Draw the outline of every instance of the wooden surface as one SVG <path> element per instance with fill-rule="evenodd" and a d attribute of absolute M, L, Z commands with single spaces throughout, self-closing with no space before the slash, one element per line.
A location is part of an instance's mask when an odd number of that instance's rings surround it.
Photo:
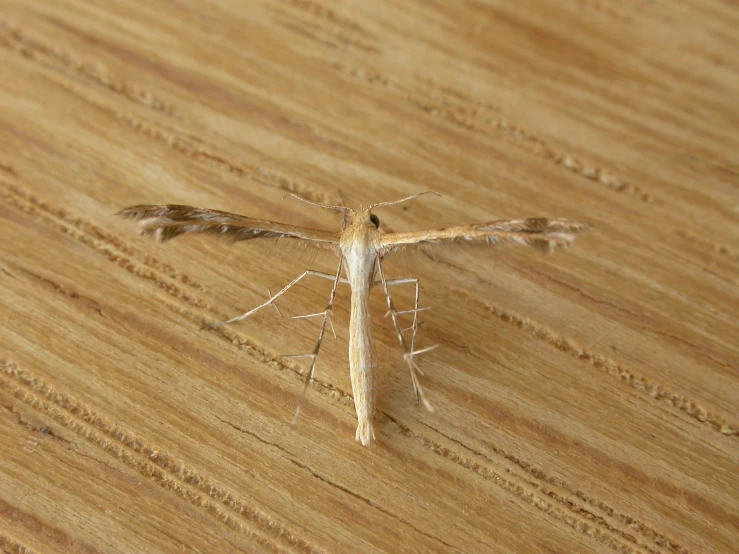
<path fill-rule="evenodd" d="M 739 541 L 739 325 L 739 34 L 739 7 L 732 1 L 561 0 L 490 2 L 302 0 L 0 1 L 0 360 L 0 543 L 7 552 L 595 552 L 688 553 L 735 552 Z M 433 228 L 508 217 L 543 215 L 589 221 L 597 228 L 568 251 L 547 257 L 526 248 L 396 255 L 386 268 L 390 277 L 420 276 L 425 313 L 419 346 L 442 345 L 423 360 L 425 390 L 437 413 L 419 409 L 378 289 L 372 298 L 381 378 L 376 447 L 356 445 L 346 354 L 349 291 L 339 289 L 335 338 L 326 339 L 316 378 L 297 426 L 288 425 L 302 390 L 302 362 L 278 356 L 311 349 L 319 323 L 288 317 L 323 310 L 331 283 L 308 281 L 280 303 L 285 320 L 269 309 L 238 325 L 205 332 L 201 325 L 245 312 L 308 267 L 332 271 L 333 260 L 194 236 L 160 246 L 136 236 L 134 226 L 112 214 L 135 203 L 185 203 L 336 230 L 337 214 L 281 198 L 289 191 L 317 201 L 336 202 L 339 188 L 350 205 L 389 200 L 431 188 L 444 194 L 377 211 L 387 230 Z M 411 290 L 402 290 L 397 303 L 410 308 Z"/>

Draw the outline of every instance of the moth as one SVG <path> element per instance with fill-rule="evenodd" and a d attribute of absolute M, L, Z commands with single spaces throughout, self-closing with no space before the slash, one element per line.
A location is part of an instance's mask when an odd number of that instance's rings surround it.
<path fill-rule="evenodd" d="M 326 309 L 322 312 L 297 317 L 323 317 L 318 340 L 311 353 L 288 356 L 310 358 L 310 365 L 305 377 L 302 400 L 314 375 L 317 360 L 327 323 L 334 327 L 330 320 L 336 291 L 339 283 L 350 284 L 351 302 L 349 333 L 349 367 L 354 404 L 358 421 L 355 440 L 368 447 L 375 439 L 373 424 L 376 402 L 378 364 L 372 330 L 369 302 L 372 287 L 381 286 L 384 292 L 390 317 L 409 369 L 416 400 L 433 412 L 418 378 L 422 373 L 416 362 L 418 356 L 437 347 L 416 348 L 416 339 L 419 323 L 418 313 L 428 308 L 419 308 L 418 278 L 387 279 L 381 263 L 390 255 L 403 248 L 425 247 L 442 243 L 460 243 L 494 245 L 506 242 L 530 246 L 544 252 L 569 245 L 574 239 L 574 234 L 589 230 L 590 224 L 562 219 L 533 218 L 509 219 L 427 231 L 386 233 L 381 230 L 379 218 L 372 212 L 375 208 L 399 204 L 425 194 L 439 194 L 428 191 L 394 201 L 376 203 L 356 210 L 340 205 L 319 204 L 294 195 L 299 200 L 324 208 L 341 211 L 343 215 L 341 231 L 328 231 L 263 220 L 216 210 L 180 205 L 139 205 L 122 209 L 117 215 L 136 220 L 141 234 L 151 236 L 161 243 L 184 234 L 211 234 L 234 242 L 270 238 L 289 239 L 328 249 L 340 257 L 336 274 L 307 270 L 262 304 L 239 316 L 208 327 L 238 322 L 273 303 L 289 289 L 308 276 L 331 280 L 333 285 Z M 415 303 L 413 309 L 400 311 L 395 308 L 389 288 L 401 284 L 415 285 Z M 401 328 L 400 318 L 404 315 L 412 315 L 412 324 L 407 328 Z M 300 403 L 295 414 L 296 419 L 300 409 Z M 410 330 L 410 339 L 405 338 Z"/>

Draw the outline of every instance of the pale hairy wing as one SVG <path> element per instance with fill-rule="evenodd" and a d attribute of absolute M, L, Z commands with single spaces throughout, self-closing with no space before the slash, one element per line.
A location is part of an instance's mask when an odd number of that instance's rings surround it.
<path fill-rule="evenodd" d="M 222 211 L 181 205 L 139 205 L 126 208 L 120 211 L 115 215 L 137 220 L 140 234 L 151 236 L 158 241 L 166 241 L 183 234 L 211 234 L 234 242 L 262 238 L 286 238 L 297 239 L 320 246 L 338 249 L 339 233 L 256 219 Z"/>
<path fill-rule="evenodd" d="M 574 239 L 575 234 L 591 229 L 589 224 L 561 219 L 531 218 L 502 220 L 436 230 L 384 234 L 381 238 L 382 249 L 386 254 L 399 247 L 426 246 L 446 243 L 493 244 L 510 243 L 527 245 L 548 253 L 556 248 L 569 246 Z"/>

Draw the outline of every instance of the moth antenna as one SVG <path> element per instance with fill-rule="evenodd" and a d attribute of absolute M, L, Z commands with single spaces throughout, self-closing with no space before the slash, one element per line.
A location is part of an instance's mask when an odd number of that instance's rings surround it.
<path fill-rule="evenodd" d="M 352 209 L 342 205 L 341 206 L 335 205 L 329 205 L 323 204 L 309 200 L 293 193 L 289 193 L 283 197 L 283 200 L 288 197 L 292 197 L 309 204 L 320 207 L 340 211 L 353 211 Z"/>
<path fill-rule="evenodd" d="M 423 195 L 429 194 L 433 194 L 441 197 L 442 195 L 435 191 L 427 191 L 418 193 L 398 200 L 378 203 L 370 205 L 367 209 L 371 209 L 375 207 L 381 206 L 385 206 L 397 204 L 416 198 Z"/>
<path fill-rule="evenodd" d="M 342 211 L 342 230 L 343 232 L 346 228 L 347 220 L 346 218 L 347 210 Z M 346 204 L 342 193 L 341 190 L 337 189 L 337 194 L 339 197 L 341 204 L 343 208 Z"/>

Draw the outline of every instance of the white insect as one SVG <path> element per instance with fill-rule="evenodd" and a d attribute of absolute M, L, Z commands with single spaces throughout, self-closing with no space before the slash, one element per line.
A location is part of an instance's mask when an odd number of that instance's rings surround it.
<path fill-rule="evenodd" d="M 344 206 L 323 205 L 292 195 L 305 202 L 345 213 L 341 232 L 326 231 L 256 219 L 221 211 L 178 205 L 138 205 L 121 210 L 117 215 L 138 220 L 141 233 L 163 242 L 185 233 L 209 233 L 235 241 L 263 238 L 278 238 L 293 239 L 328 248 L 341 257 L 337 271 L 334 275 L 307 270 L 264 303 L 240 316 L 210 326 L 233 323 L 245 319 L 257 311 L 272 304 L 290 288 L 309 275 L 332 280 L 333 286 L 327 307 L 323 312 L 296 317 L 323 317 L 318 340 L 311 353 L 294 356 L 311 358 L 311 363 L 305 379 L 304 394 L 313 378 L 317 359 L 327 322 L 333 326 L 330 321 L 335 293 L 339 283 L 348 283 L 351 288 L 351 308 L 349 338 L 349 359 L 351 383 L 358 423 L 355 439 L 367 447 L 375 438 L 373 419 L 376 403 L 377 363 L 369 307 L 370 289 L 381 284 L 386 297 L 388 310 L 409 368 L 416 400 L 432 411 L 418 379 L 420 372 L 415 357 L 436 347 L 416 349 L 419 312 L 426 308 L 419 308 L 418 278 L 386 279 L 381 262 L 400 247 L 424 246 L 447 242 L 463 242 L 489 244 L 508 242 L 529 245 L 547 253 L 556 247 L 569 245 L 574 239 L 573 234 L 590 229 L 588 224 L 560 219 L 532 218 L 502 220 L 444 229 L 401 233 L 383 233 L 379 220 L 372 212 L 375 207 L 397 204 L 428 193 L 424 192 L 392 202 L 377 203 L 356 211 Z M 396 311 L 389 290 L 390 285 L 415 284 L 415 305 L 412 310 Z M 405 314 L 412 314 L 413 323 L 408 329 L 401 329 L 399 317 Z M 346 213 L 352 214 L 351 223 L 346 224 Z M 405 337 L 406 331 L 411 331 L 410 342 Z M 346 279 L 340 276 L 344 268 Z M 300 404 L 294 417 L 300 413 Z"/>

